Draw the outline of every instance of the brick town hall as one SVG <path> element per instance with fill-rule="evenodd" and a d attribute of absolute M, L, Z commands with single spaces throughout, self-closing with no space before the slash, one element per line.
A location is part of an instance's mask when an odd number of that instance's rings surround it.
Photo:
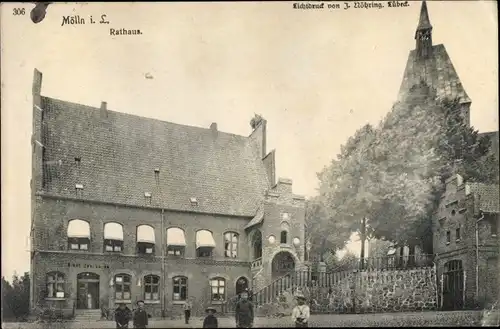
<path fill-rule="evenodd" d="M 51 306 L 64 309 L 95 309 L 97 318 L 101 307 L 114 308 L 118 302 L 132 304 L 141 299 L 145 301 L 149 313 L 158 317 L 164 309 L 179 313 L 186 298 L 193 298 L 194 311 L 199 311 L 209 305 L 219 306 L 246 288 L 257 290 L 269 284 L 274 276 L 303 266 L 305 197 L 292 194 L 292 180 L 279 178 L 275 183 L 275 152 L 266 153 L 266 120 L 257 115 L 251 122 L 252 132 L 248 137 L 218 131 L 216 122 L 206 129 L 151 119 L 109 110 L 105 102 L 97 108 L 41 96 L 42 73 L 35 69 L 33 87 L 32 233 L 31 269 L 33 280 L 31 295 L 33 306 Z"/>

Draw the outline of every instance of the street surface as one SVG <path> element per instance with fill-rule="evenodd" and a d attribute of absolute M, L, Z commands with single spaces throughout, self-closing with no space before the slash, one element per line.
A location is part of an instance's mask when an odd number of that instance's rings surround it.
<path fill-rule="evenodd" d="M 437 312 L 403 313 L 367 314 L 348 314 L 344 315 L 336 314 L 311 315 L 309 327 L 377 327 L 381 326 L 400 327 L 412 326 L 416 327 L 441 326 L 471 326 L 480 325 L 482 311 L 456 311 L 454 312 Z M 4 323 L 1 328 L 10 329 L 42 329 L 103 328 L 115 328 L 114 322 L 110 321 L 74 322 L 56 323 Z M 202 318 L 192 318 L 189 325 L 184 324 L 184 320 L 150 320 L 150 324 L 147 328 L 202 328 Z M 294 327 L 289 316 L 282 318 L 255 318 L 255 327 Z M 219 328 L 235 328 L 235 323 L 233 318 L 227 318 L 219 317 Z"/>

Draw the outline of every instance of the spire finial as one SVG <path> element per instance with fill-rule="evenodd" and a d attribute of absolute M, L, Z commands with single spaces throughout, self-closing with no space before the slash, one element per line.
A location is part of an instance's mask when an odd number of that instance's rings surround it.
<path fill-rule="evenodd" d="M 417 31 L 419 30 L 423 30 L 432 29 L 432 24 L 431 26 L 427 8 L 426 1 L 424 0 L 422 3 L 420 14 L 419 22 L 417 27 Z"/>

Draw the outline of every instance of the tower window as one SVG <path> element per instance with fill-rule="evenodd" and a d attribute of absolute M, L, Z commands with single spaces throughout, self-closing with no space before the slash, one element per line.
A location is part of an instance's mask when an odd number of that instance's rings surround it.
<path fill-rule="evenodd" d="M 446 233 L 446 244 L 449 244 L 451 241 L 451 233 L 452 232 L 448 231 Z"/>
<path fill-rule="evenodd" d="M 459 226 L 457 229 L 456 227 L 456 240 L 457 242 L 461 240 L 461 230 Z"/>
<path fill-rule="evenodd" d="M 491 236 L 496 237 L 498 233 L 498 219 L 494 217 L 490 219 L 490 232 Z"/>
<path fill-rule="evenodd" d="M 79 166 L 81 162 L 81 158 L 79 157 L 75 157 L 74 160 L 75 160 L 75 164 L 78 166 Z"/>
<path fill-rule="evenodd" d="M 287 231 L 282 231 L 280 235 L 280 242 L 281 244 L 285 244 L 287 243 L 288 233 Z"/>

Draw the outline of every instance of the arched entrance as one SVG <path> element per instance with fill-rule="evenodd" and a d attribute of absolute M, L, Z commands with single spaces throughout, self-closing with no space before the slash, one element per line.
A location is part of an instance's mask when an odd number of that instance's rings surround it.
<path fill-rule="evenodd" d="M 442 283 L 443 287 L 442 288 L 443 310 L 458 310 L 463 308 L 464 304 L 463 297 L 464 299 L 464 273 L 461 260 L 452 260 L 445 263 L 444 268 Z"/>
<path fill-rule="evenodd" d="M 77 309 L 97 309 L 100 307 L 99 302 L 99 283 L 100 279 L 98 274 L 88 272 L 84 272 L 77 275 L 77 284 L 78 288 L 77 293 Z"/>
<path fill-rule="evenodd" d="M 235 290 L 237 295 L 249 288 L 248 279 L 244 277 L 240 277 L 236 282 Z"/>
<path fill-rule="evenodd" d="M 272 261 L 272 277 L 275 278 L 281 277 L 294 270 L 296 264 L 293 256 L 290 252 L 284 251 L 279 251 L 274 257 Z"/>

